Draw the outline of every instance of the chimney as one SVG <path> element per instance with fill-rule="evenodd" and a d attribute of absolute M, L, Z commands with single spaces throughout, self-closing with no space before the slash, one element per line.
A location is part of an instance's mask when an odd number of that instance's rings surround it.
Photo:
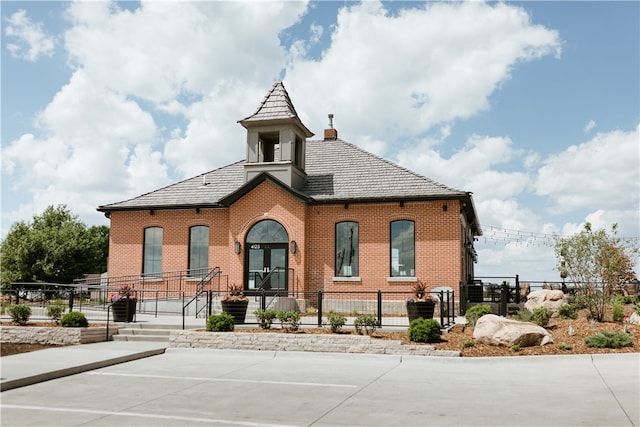
<path fill-rule="evenodd" d="M 329 122 L 329 127 L 328 129 L 324 129 L 324 140 L 336 140 L 338 136 L 338 134 L 337 129 L 334 129 L 333 124 L 333 119 L 334 115 L 332 114 L 328 114 Z"/>

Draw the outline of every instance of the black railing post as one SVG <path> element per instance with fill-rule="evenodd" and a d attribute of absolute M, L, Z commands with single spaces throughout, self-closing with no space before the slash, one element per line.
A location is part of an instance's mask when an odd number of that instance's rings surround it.
<path fill-rule="evenodd" d="M 208 314 L 209 318 L 212 314 L 213 298 L 213 290 L 210 289 L 207 294 L 208 304 Z"/>
<path fill-rule="evenodd" d="M 266 310 L 266 293 L 264 289 L 265 288 L 260 288 L 260 307 L 262 310 Z"/>
<path fill-rule="evenodd" d="M 506 282 L 501 285 L 501 292 L 500 301 L 499 312 L 500 316 L 502 316 L 506 317 L 507 313 L 507 309 L 509 297 L 509 286 Z"/>
<path fill-rule="evenodd" d="M 377 311 L 378 311 L 377 315 L 378 319 L 378 326 L 382 328 L 382 291 L 378 289 L 377 298 Z"/>
<path fill-rule="evenodd" d="M 439 295 L 440 309 L 439 307 L 440 315 L 440 323 L 441 327 L 444 327 L 444 291 L 442 290 L 439 291 Z"/>
<path fill-rule="evenodd" d="M 516 274 L 515 279 L 515 303 L 519 304 L 520 302 L 520 289 L 519 276 L 520 275 Z"/>
<path fill-rule="evenodd" d="M 322 327 L 322 316 L 323 318 L 322 311 L 322 304 L 323 294 L 322 290 L 318 290 L 318 304 L 317 325 L 318 327 Z"/>
<path fill-rule="evenodd" d="M 69 294 L 69 312 L 73 311 L 74 301 L 74 292 L 73 288 L 71 288 Z"/>

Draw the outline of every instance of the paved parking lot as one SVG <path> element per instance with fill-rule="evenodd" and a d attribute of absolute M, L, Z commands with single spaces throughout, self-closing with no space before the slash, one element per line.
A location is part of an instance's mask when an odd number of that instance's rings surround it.
<path fill-rule="evenodd" d="M 448 358 L 312 353 L 169 349 L 167 353 L 2 392 L 1 397 L 1 425 L 6 426 L 169 426 L 211 425 L 244 426 L 381 426 L 471 425 L 516 426 L 640 426 L 640 354 L 487 358 Z"/>

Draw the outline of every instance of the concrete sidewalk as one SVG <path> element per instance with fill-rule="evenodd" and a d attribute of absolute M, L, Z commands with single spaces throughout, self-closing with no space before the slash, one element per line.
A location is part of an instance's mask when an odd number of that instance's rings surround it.
<path fill-rule="evenodd" d="M 70 375 L 164 353 L 168 343 L 156 342 L 111 342 L 97 343 L 58 347 L 31 352 L 1 357 L 0 362 L 0 391 L 4 391 Z"/>

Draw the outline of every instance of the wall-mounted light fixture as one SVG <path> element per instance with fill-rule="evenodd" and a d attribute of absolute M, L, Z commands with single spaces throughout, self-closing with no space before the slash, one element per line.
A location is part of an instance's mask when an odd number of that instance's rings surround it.
<path fill-rule="evenodd" d="M 400 201 L 399 205 L 401 208 L 404 207 L 404 201 Z"/>
<path fill-rule="evenodd" d="M 241 243 L 237 241 L 236 241 L 234 245 L 234 250 L 236 254 L 240 254 L 241 250 Z"/>
<path fill-rule="evenodd" d="M 155 212 L 152 208 L 149 212 L 150 215 L 153 216 Z"/>
<path fill-rule="evenodd" d="M 195 211 L 198 215 L 200 212 L 200 208 L 196 208 Z"/>
<path fill-rule="evenodd" d="M 290 250 L 292 254 L 295 254 L 297 250 L 297 245 L 296 241 L 291 241 L 290 246 Z"/>
<path fill-rule="evenodd" d="M 443 204 L 442 209 L 445 213 L 448 209 L 448 206 L 445 202 L 445 204 Z"/>

